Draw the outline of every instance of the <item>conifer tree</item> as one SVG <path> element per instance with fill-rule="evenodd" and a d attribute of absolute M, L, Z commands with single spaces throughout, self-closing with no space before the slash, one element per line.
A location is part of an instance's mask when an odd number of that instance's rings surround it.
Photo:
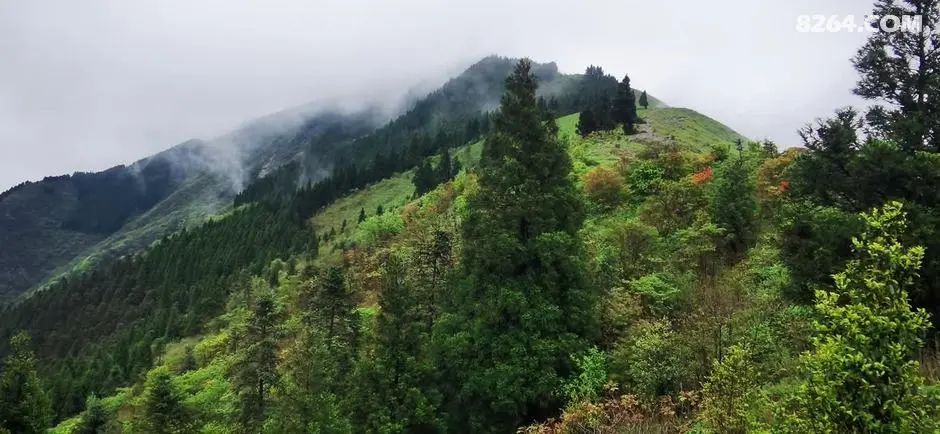
<path fill-rule="evenodd" d="M 173 382 L 170 372 L 165 369 L 157 369 L 149 375 L 146 387 L 143 414 L 143 424 L 147 433 L 164 434 L 187 432 L 190 420 L 188 412 L 184 405 L 179 391 Z"/>
<path fill-rule="evenodd" d="M 741 255 L 754 240 L 756 229 L 756 213 L 757 205 L 755 195 L 755 188 L 743 156 L 739 155 L 731 161 L 726 162 L 718 169 L 714 185 L 715 191 L 712 206 L 712 212 L 716 224 L 726 231 L 724 242 L 724 246 L 728 252 L 735 256 Z"/>
<path fill-rule="evenodd" d="M 427 333 L 430 334 L 439 315 L 440 301 L 449 277 L 449 271 L 453 262 L 452 248 L 453 244 L 452 237 L 450 233 L 438 229 L 433 231 L 432 235 L 427 239 L 422 241 L 414 251 L 414 256 L 411 261 L 416 289 L 420 294 L 419 301 L 424 319 L 427 325 Z"/>
<path fill-rule="evenodd" d="M 936 79 L 940 72 L 940 32 L 935 31 L 940 23 L 940 3 L 936 0 L 883 0 L 877 2 L 872 13 L 874 17 L 919 17 L 921 22 L 920 29 L 896 29 L 892 31 L 874 31 L 852 61 L 861 76 L 854 91 L 862 97 L 887 104 L 874 105 L 867 115 L 868 122 L 880 134 L 894 140 L 906 151 L 927 150 L 940 153 L 940 107 L 936 103 L 940 97 L 940 84 Z M 871 25 L 880 26 L 880 20 L 875 20 Z"/>
<path fill-rule="evenodd" d="M 647 93 L 644 89 L 641 94 L 639 98 L 638 104 L 642 106 L 643 106 L 644 109 L 648 109 L 649 104 L 648 99 Z"/>
<path fill-rule="evenodd" d="M 238 391 L 240 404 L 240 423 L 244 430 L 257 433 L 266 418 L 270 389 L 275 386 L 278 379 L 277 364 L 278 355 L 277 340 L 277 308 L 271 290 L 263 283 L 255 282 L 255 299 L 245 333 L 246 345 L 239 355 L 234 368 L 233 383 Z"/>
<path fill-rule="evenodd" d="M 614 122 L 622 125 L 625 133 L 629 134 L 634 132 L 634 127 L 637 117 L 635 98 L 633 91 L 630 86 L 630 81 L 629 76 L 625 75 L 622 81 L 618 84 L 617 91 L 613 101 L 612 116 Z"/>
<path fill-rule="evenodd" d="M 36 360 L 31 347 L 31 338 L 24 332 L 20 332 L 10 339 L 10 352 L 3 363 L 0 378 L 0 427 L 5 429 L 12 433 L 43 433 L 51 423 L 52 413 L 50 400 L 45 391 L 36 369 Z"/>
<path fill-rule="evenodd" d="M 454 176 L 452 161 L 450 154 L 449 148 L 445 147 L 442 151 L 441 155 L 441 159 L 439 165 L 437 169 L 437 181 L 435 185 L 448 180 Z"/>
<path fill-rule="evenodd" d="M 71 434 L 104 434 L 107 428 L 109 416 L 100 399 L 95 395 L 90 395 L 86 401 L 85 409 L 80 418 L 78 423 L 73 429 Z"/>
<path fill-rule="evenodd" d="M 318 276 L 302 285 L 301 291 L 303 299 L 302 306 L 305 317 L 305 323 L 322 331 L 329 346 L 335 340 L 348 341 L 355 332 L 357 327 L 354 310 L 356 303 L 346 284 L 342 267 L 329 267 Z"/>
<path fill-rule="evenodd" d="M 289 432 L 351 432 L 353 422 L 350 418 L 350 397 L 354 388 L 351 372 L 355 364 L 355 357 L 358 350 L 357 322 L 354 308 L 356 303 L 351 293 L 347 290 L 341 268 L 333 267 L 309 277 L 299 285 L 299 304 L 303 328 L 294 343 L 287 352 L 283 377 L 278 388 L 279 404 L 274 419 L 278 431 Z"/>
<path fill-rule="evenodd" d="M 598 130 L 598 124 L 592 109 L 588 108 L 583 111 L 579 114 L 579 119 L 577 125 L 577 132 L 583 137 L 587 137 L 591 133 Z"/>
<path fill-rule="evenodd" d="M 406 271 L 398 259 L 391 256 L 386 258 L 382 273 L 382 285 L 379 296 L 379 312 L 376 319 L 374 344 L 368 356 L 362 359 L 358 369 L 360 389 L 357 395 L 360 402 L 357 407 L 366 417 L 365 432 L 441 432 L 442 428 L 438 415 L 434 385 L 434 368 L 428 356 L 427 346 L 429 338 L 419 300 L 421 294 L 405 281 Z"/>
<path fill-rule="evenodd" d="M 361 208 L 358 217 L 357 221 L 358 223 L 362 223 L 366 218 L 366 214 L 364 208 Z"/>
<path fill-rule="evenodd" d="M 569 374 L 570 355 L 585 348 L 584 338 L 593 331 L 591 316 L 593 298 L 580 271 L 581 246 L 576 234 L 583 221 L 582 205 L 570 175 L 572 164 L 564 146 L 540 119 L 535 97 L 536 84 L 529 59 L 521 60 L 508 78 L 493 132 L 486 140 L 479 170 L 479 190 L 468 199 L 468 214 L 462 224 L 462 281 L 451 291 L 435 334 L 446 375 L 444 395 L 452 398 L 447 409 L 453 426 L 459 430 L 509 432 L 523 421 L 557 412 L 557 391 L 562 379 Z"/>

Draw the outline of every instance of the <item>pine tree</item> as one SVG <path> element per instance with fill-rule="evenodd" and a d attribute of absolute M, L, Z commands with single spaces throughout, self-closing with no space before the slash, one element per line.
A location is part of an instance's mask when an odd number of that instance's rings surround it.
<path fill-rule="evenodd" d="M 925 149 L 940 153 L 940 107 L 936 103 L 940 98 L 940 83 L 935 79 L 940 73 L 940 32 L 935 31 L 940 22 L 940 3 L 936 0 L 882 0 L 877 2 L 871 16 L 878 17 L 907 17 L 915 15 L 921 17 L 922 27 L 916 31 L 909 29 L 872 32 L 867 42 L 859 51 L 853 61 L 856 69 L 861 75 L 854 93 L 871 100 L 888 102 L 888 105 L 875 105 L 867 114 L 868 122 L 880 133 L 895 140 L 903 148 L 910 151 Z M 873 25 L 880 25 L 876 19 Z"/>
<path fill-rule="evenodd" d="M 613 107 L 611 111 L 613 120 L 615 122 L 622 125 L 625 134 L 630 134 L 634 132 L 634 127 L 637 117 L 635 98 L 633 91 L 630 86 L 630 79 L 626 74 L 622 81 L 618 84 L 617 91 L 613 101 Z"/>
<path fill-rule="evenodd" d="M 12 337 L 10 341 L 10 353 L 4 361 L 0 378 L 0 427 L 12 433 L 43 433 L 52 421 L 52 412 L 50 400 L 45 391 L 36 370 L 36 362 L 34 354 L 31 349 L 31 339 L 24 331 Z"/>
<path fill-rule="evenodd" d="M 569 373 L 569 356 L 585 347 L 584 338 L 592 332 L 591 313 L 593 299 L 580 272 L 581 249 L 577 234 L 583 220 L 580 198 L 570 177 L 572 164 L 564 146 L 539 117 L 535 96 L 536 84 L 529 60 L 523 59 L 508 78 L 494 130 L 486 140 L 479 170 L 479 191 L 468 199 L 468 214 L 462 224 L 462 282 L 451 291 L 435 334 L 447 377 L 444 395 L 451 398 L 448 410 L 453 426 L 472 431 L 510 431 L 523 421 L 555 412 L 560 404 L 555 400 L 561 379 Z"/>
<path fill-rule="evenodd" d="M 577 125 L 577 132 L 583 137 L 587 137 L 589 134 L 598 130 L 598 125 L 593 111 L 589 108 L 582 111 L 579 115 L 579 119 Z"/>
<path fill-rule="evenodd" d="M 449 277 L 449 271 L 453 263 L 452 247 L 453 243 L 451 234 L 442 230 L 435 230 L 429 238 L 421 242 L 415 250 L 411 261 L 416 289 L 420 294 L 419 301 L 427 327 L 427 333 L 430 334 L 439 315 L 440 301 Z"/>
<path fill-rule="evenodd" d="M 453 177 L 455 173 L 453 171 L 452 160 L 450 154 L 449 148 L 445 147 L 442 151 L 441 156 L 441 160 L 437 169 L 437 182 L 434 184 L 436 185 L 440 183 L 445 182 Z"/>
<path fill-rule="evenodd" d="M 428 159 L 426 159 L 418 166 L 412 178 L 412 182 L 415 187 L 415 195 L 418 196 L 430 191 L 436 184 L 437 175 L 433 169 Z M 376 215 L 382 214 L 377 211 Z"/>
<path fill-rule="evenodd" d="M 365 432 L 441 432 L 442 428 L 438 415 L 434 385 L 434 368 L 428 356 L 427 348 L 429 337 L 419 299 L 420 294 L 405 281 L 406 271 L 398 259 L 391 257 L 386 258 L 382 273 L 382 285 L 379 295 L 379 312 L 376 319 L 374 345 L 368 357 L 362 359 L 358 371 L 360 390 L 357 395 L 360 402 L 357 407 L 366 417 Z"/>
<path fill-rule="evenodd" d="M 714 185 L 715 191 L 712 206 L 712 212 L 716 224 L 726 231 L 725 235 L 724 246 L 728 252 L 735 256 L 742 254 L 753 241 L 756 233 L 756 220 L 757 204 L 755 196 L 755 188 L 748 169 L 743 157 L 740 155 L 733 160 L 724 163 L 716 173 Z"/>
<path fill-rule="evenodd" d="M 648 104 L 649 106 L 647 93 L 644 89 L 641 94 L 638 101 L 639 105 L 643 106 L 644 109 L 648 109 Z"/>
<path fill-rule="evenodd" d="M 245 333 L 246 347 L 242 350 L 234 367 L 233 383 L 238 391 L 240 403 L 240 424 L 247 432 L 258 432 L 266 417 L 270 390 L 278 381 L 277 362 L 278 357 L 277 336 L 277 308 L 271 291 L 265 283 L 255 282 L 255 300 Z"/>
<path fill-rule="evenodd" d="M 868 229 L 858 238 L 852 240 L 857 257 L 848 263 L 843 272 L 834 275 L 835 289 L 816 291 L 816 334 L 812 340 L 813 350 L 803 355 L 803 369 L 807 380 L 795 398 L 795 421 L 791 421 L 794 430 L 805 432 L 933 432 L 933 420 L 937 410 L 923 391 L 924 381 L 915 357 L 923 345 L 922 336 L 930 326 L 928 314 L 922 309 L 912 310 L 908 299 L 917 277 L 924 251 L 920 246 L 908 247 L 901 244 L 900 238 L 906 231 L 906 217 L 900 203 L 892 202 L 863 216 Z"/>
<path fill-rule="evenodd" d="M 361 208 L 358 217 L 357 221 L 358 223 L 362 223 L 366 218 L 366 214 L 364 208 Z"/>
<path fill-rule="evenodd" d="M 172 376 L 167 369 L 158 368 L 148 376 L 145 394 L 143 414 L 143 424 L 147 433 L 164 434 L 186 432 L 190 424 L 190 418 L 187 410 L 184 405 L 179 391 L 173 382 Z"/>
<path fill-rule="evenodd" d="M 96 395 L 92 395 L 87 398 L 84 412 L 82 414 L 77 425 L 72 429 L 71 434 L 103 434 L 106 432 L 109 419 L 108 413 L 100 399 Z"/>
<path fill-rule="evenodd" d="M 354 309 L 356 302 L 346 287 L 342 269 L 334 267 L 305 279 L 299 286 L 299 303 L 303 327 L 300 335 L 289 349 L 285 359 L 284 376 L 278 389 L 279 403 L 274 420 L 280 432 L 352 432 L 349 398 L 355 387 L 351 374 L 358 349 L 358 321 Z"/>

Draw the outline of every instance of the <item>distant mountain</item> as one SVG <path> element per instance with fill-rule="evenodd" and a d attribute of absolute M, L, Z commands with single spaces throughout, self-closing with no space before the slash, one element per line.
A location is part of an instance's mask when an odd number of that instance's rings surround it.
<path fill-rule="evenodd" d="M 372 109 L 350 114 L 327 112 L 310 114 L 294 111 L 267 116 L 211 141 L 191 140 L 127 166 L 121 165 L 99 172 L 47 177 L 37 182 L 26 182 L 0 194 L 0 262 L 0 302 L 9 301 L 53 276 L 76 268 L 87 269 L 97 262 L 137 251 L 165 235 L 201 221 L 226 207 L 245 182 L 301 157 L 304 151 L 318 152 L 318 158 L 310 159 L 324 168 L 332 167 L 331 152 L 320 152 L 319 139 L 326 138 L 330 141 L 352 138 L 370 131 L 380 118 Z"/>
<path fill-rule="evenodd" d="M 198 223 L 230 206 L 234 195 L 257 179 L 282 171 L 293 171 L 282 188 L 287 189 L 328 176 L 339 161 L 365 164 L 378 154 L 402 148 L 416 132 L 432 137 L 444 127 L 498 107 L 504 80 L 516 60 L 491 55 L 474 64 L 434 92 L 412 102 L 400 116 L 376 131 L 376 127 L 385 120 L 375 108 L 346 113 L 334 111 L 314 112 L 304 108 L 277 113 L 255 120 L 228 134 L 209 141 L 191 140 L 126 166 L 122 165 L 100 172 L 47 177 L 37 182 L 25 182 L 0 195 L 0 262 L 0 303 L 12 301 L 23 293 L 68 272 L 91 270 L 95 264 L 139 251 L 165 235 Z M 535 67 L 545 95 L 562 95 L 578 77 L 560 74 L 553 62 Z"/>

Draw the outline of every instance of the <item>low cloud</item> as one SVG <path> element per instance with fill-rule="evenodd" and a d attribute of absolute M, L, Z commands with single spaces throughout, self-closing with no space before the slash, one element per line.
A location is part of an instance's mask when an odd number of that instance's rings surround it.
<path fill-rule="evenodd" d="M 753 138 L 769 137 L 784 145 L 797 143 L 796 128 L 836 107 L 858 102 L 850 93 L 855 77 L 849 59 L 864 40 L 864 34 L 795 32 L 796 17 L 801 14 L 866 14 L 871 4 L 854 0 L 798 0 L 787 2 L 719 1 L 670 3 L 607 1 L 587 2 L 482 0 L 468 3 L 422 0 L 406 2 L 376 2 L 357 0 L 241 2 L 168 0 L 139 2 L 43 0 L 0 2 L 0 191 L 21 181 L 80 170 L 98 170 L 142 158 L 195 137 L 210 143 L 249 120 L 292 107 L 359 105 L 373 102 L 389 109 L 398 106 L 411 89 L 431 90 L 482 56 L 493 54 L 557 62 L 562 73 L 581 72 L 587 64 L 599 64 L 615 76 L 630 73 L 633 83 L 672 105 L 690 107 L 712 116 Z"/>

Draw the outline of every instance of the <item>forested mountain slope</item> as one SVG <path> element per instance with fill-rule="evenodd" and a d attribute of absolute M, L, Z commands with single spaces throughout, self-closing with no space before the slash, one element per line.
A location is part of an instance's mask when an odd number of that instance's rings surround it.
<path fill-rule="evenodd" d="M 313 235 L 294 235 L 308 231 L 300 221 L 331 198 L 363 184 L 376 175 L 363 176 L 362 161 L 408 163 L 400 156 L 408 151 L 412 160 L 470 134 L 480 135 L 487 120 L 485 109 L 492 106 L 502 91 L 502 82 L 514 61 L 493 56 L 476 64 L 381 129 L 368 133 L 369 114 L 346 116 L 327 114 L 298 125 L 291 133 L 263 128 L 266 121 L 220 141 L 242 150 L 248 164 L 236 168 L 253 171 L 259 181 L 249 184 L 234 202 L 276 178 L 281 194 L 265 194 L 263 204 L 239 208 L 213 222 L 200 225 L 202 220 L 232 203 L 233 173 L 216 169 L 226 161 L 207 160 L 218 156 L 200 154 L 214 150 L 207 145 L 192 142 L 152 158 L 170 161 L 189 170 L 147 209 L 129 208 L 140 215 L 111 223 L 121 228 L 106 238 L 101 234 L 91 242 L 98 243 L 67 268 L 72 272 L 9 309 L 0 320 L 4 341 L 17 330 L 29 329 L 48 368 L 63 380 L 56 394 L 56 405 L 66 414 L 79 407 L 89 390 L 104 391 L 123 383 L 152 362 L 153 352 L 146 348 L 166 338 L 184 336 L 197 332 L 224 304 L 227 281 L 245 270 L 255 273 L 274 257 L 296 255 L 295 246 L 309 246 Z M 186 267 L 164 263 L 159 251 L 176 251 L 175 258 L 189 258 Z M 96 183 L 91 197 L 103 201 L 102 189 L 118 187 L 89 174 Z M 114 214 L 104 209 L 90 208 L 89 225 Z M 42 186 L 29 183 L 8 193 L 4 200 L 14 204 L 20 192 Z M 133 252 L 162 237 L 158 246 L 139 255 L 116 259 L 120 254 Z M 563 77 L 551 64 L 540 68 L 547 82 Z M 332 185 L 328 196 L 320 196 L 309 185 Z M 340 165 L 339 171 L 324 182 L 315 182 L 334 171 L 334 165 Z M 170 237 L 187 222 L 191 230 Z M 90 206 L 76 199 L 74 207 Z M 309 186 L 294 194 L 297 185 Z M 205 261 L 195 260 L 190 254 L 200 255 Z M 119 177 L 128 170 L 116 168 Z M 476 124 L 470 133 L 463 127 Z M 381 170 L 396 170 L 390 166 L 382 166 Z"/>
<path fill-rule="evenodd" d="M 41 181 L 21 184 L 0 195 L 0 272 L 0 303 L 12 301 L 23 292 L 61 273 L 86 270 L 94 263 L 134 252 L 179 229 L 199 223 L 229 205 L 243 183 L 271 168 L 299 159 L 305 148 L 320 156 L 316 161 L 325 172 L 331 167 L 333 155 L 328 152 L 319 153 L 318 143 L 329 133 L 339 140 L 361 135 L 371 130 L 376 114 L 366 112 L 350 115 L 327 113 L 311 116 L 303 122 L 298 114 L 284 114 L 255 121 L 236 131 L 209 142 L 193 140 L 127 166 L 118 166 L 99 173 L 81 173 L 46 178 Z"/>
<path fill-rule="evenodd" d="M 932 112 L 894 113 L 875 136 L 860 136 L 858 114 L 848 109 L 803 131 L 807 149 L 781 151 L 771 142 L 755 142 L 693 110 L 651 104 L 652 97 L 590 65 L 583 75 L 562 75 L 552 66 L 491 56 L 390 122 L 368 133 L 336 142 L 336 163 L 322 180 L 309 179 L 314 162 L 305 157 L 265 171 L 233 198 L 233 209 L 199 226 L 174 233 L 144 251 L 69 276 L 0 313 L 0 355 L 6 356 L 0 377 L 0 427 L 15 432 L 39 432 L 56 422 L 55 432 L 644 432 L 934 432 L 940 421 L 940 362 L 928 312 L 937 312 L 938 158 L 927 137 L 936 125 L 904 122 L 905 115 L 926 120 Z M 873 81 L 890 74 L 861 57 L 857 68 Z"/>

